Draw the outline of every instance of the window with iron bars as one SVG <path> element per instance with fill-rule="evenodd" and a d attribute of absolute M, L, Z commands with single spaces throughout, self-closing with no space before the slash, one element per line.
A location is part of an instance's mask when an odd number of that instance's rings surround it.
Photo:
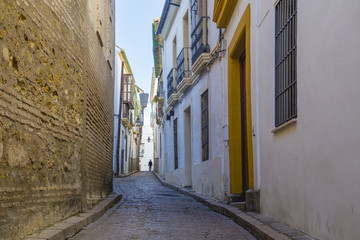
<path fill-rule="evenodd" d="M 275 125 L 276 127 L 292 119 L 297 117 L 297 53 L 297 29 L 296 25 L 297 9 L 297 0 L 280 0 L 276 6 L 275 11 Z"/>
<path fill-rule="evenodd" d="M 209 120 L 208 101 L 208 90 L 206 90 L 201 96 L 201 130 L 202 150 L 202 160 L 205 161 L 209 159 Z"/>
<path fill-rule="evenodd" d="M 174 168 L 177 169 L 178 167 L 178 152 L 177 135 L 178 135 L 177 132 L 177 119 L 174 119 L 173 123 L 174 135 Z"/>

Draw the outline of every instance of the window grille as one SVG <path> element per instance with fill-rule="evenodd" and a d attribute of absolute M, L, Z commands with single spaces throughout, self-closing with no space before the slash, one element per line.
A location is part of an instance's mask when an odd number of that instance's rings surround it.
<path fill-rule="evenodd" d="M 174 131 L 174 164 L 175 162 L 174 168 L 177 169 L 178 167 L 178 151 L 177 147 L 178 149 L 177 138 L 177 119 L 174 119 L 173 125 Z"/>
<path fill-rule="evenodd" d="M 297 0 L 280 0 L 276 6 L 275 11 L 275 126 L 278 126 L 292 119 L 297 117 L 297 61 L 296 57 L 297 39 L 296 17 L 297 9 Z"/>
<path fill-rule="evenodd" d="M 209 121 L 208 102 L 208 90 L 206 90 L 201 96 L 201 130 L 202 150 L 202 160 L 204 161 L 209 159 Z"/>

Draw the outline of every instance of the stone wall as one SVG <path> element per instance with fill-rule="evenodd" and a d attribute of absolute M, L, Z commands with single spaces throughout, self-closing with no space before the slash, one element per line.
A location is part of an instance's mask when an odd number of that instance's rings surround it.
<path fill-rule="evenodd" d="M 85 133 L 85 147 L 83 156 L 85 181 L 87 192 L 87 202 L 92 205 L 112 191 L 112 182 L 113 172 L 112 168 L 113 148 L 113 113 L 114 85 L 114 53 L 115 49 L 114 40 L 114 1 L 105 1 L 89 0 L 87 6 L 87 12 L 86 21 L 91 23 L 86 26 L 84 40 L 84 69 L 86 92 L 86 104 Z"/>
<path fill-rule="evenodd" d="M 113 56 L 110 50 L 114 49 L 113 25 L 114 19 L 105 21 L 113 16 L 114 7 L 112 1 L 80 1 L 58 0 L 45 1 L 9 0 L 0 0 L 0 239 L 21 239 L 28 235 L 76 213 L 103 198 L 112 190 L 112 132 L 113 80 L 112 76 Z M 102 33 L 97 35 L 96 22 L 102 19 Z M 103 44 L 99 40 L 99 36 L 103 38 Z M 97 14 L 93 15 L 92 8 Z"/>

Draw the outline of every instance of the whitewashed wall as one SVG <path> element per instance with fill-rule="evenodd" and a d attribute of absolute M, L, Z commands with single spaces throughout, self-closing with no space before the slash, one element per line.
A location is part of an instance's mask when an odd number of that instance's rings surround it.
<path fill-rule="evenodd" d="M 360 235 L 359 223 L 360 219 L 360 147 L 360 129 L 358 125 L 360 117 L 360 86 L 358 72 L 360 61 L 360 50 L 358 46 L 360 39 L 360 28 L 356 26 L 360 21 L 360 2 L 355 0 L 343 1 L 332 1 L 320 0 L 316 1 L 304 0 L 298 2 L 297 21 L 297 59 L 298 115 L 297 122 L 291 126 L 275 133 L 270 133 L 274 126 L 274 21 L 275 17 L 273 1 L 261 1 L 259 12 L 259 19 L 264 19 L 259 29 L 259 83 L 260 109 L 261 198 L 262 212 L 310 234 L 319 239 L 358 239 Z"/>
<path fill-rule="evenodd" d="M 225 95 L 225 85 L 223 76 L 226 70 L 225 63 L 217 60 L 208 71 L 205 70 L 200 76 L 198 81 L 192 88 L 188 89 L 178 103 L 174 105 L 173 109 L 175 114 L 170 121 L 165 121 L 165 134 L 163 159 L 166 163 L 165 177 L 168 182 L 182 186 L 186 185 L 185 172 L 185 154 L 184 149 L 186 140 L 184 136 L 185 130 L 187 126 L 184 125 L 184 111 L 190 107 L 191 109 L 191 122 L 192 132 L 191 136 L 192 160 L 192 186 L 195 191 L 221 199 L 225 199 L 229 177 L 228 171 L 224 171 L 224 156 L 227 156 L 227 142 L 223 142 L 223 128 L 226 124 L 226 115 L 227 95 Z M 188 1 L 182 1 L 181 5 L 168 36 L 165 40 L 163 54 L 163 65 L 165 84 L 167 83 L 167 76 L 172 66 L 172 57 L 173 40 L 176 35 L 177 48 L 176 51 L 177 56 L 183 48 L 182 20 L 189 6 Z M 208 89 L 209 93 L 209 138 L 210 142 L 209 151 L 209 161 L 202 162 L 201 148 L 201 94 Z M 179 168 L 174 170 L 173 126 L 173 119 L 178 118 L 178 144 Z M 216 46 L 219 35 L 219 31 L 216 26 L 210 19 L 208 22 L 208 36 L 211 50 Z M 212 16 L 213 3 L 208 3 L 208 16 Z"/>

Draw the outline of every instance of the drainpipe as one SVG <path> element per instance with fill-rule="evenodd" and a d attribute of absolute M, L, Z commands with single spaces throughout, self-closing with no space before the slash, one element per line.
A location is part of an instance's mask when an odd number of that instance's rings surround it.
<path fill-rule="evenodd" d="M 259 124 L 260 120 L 259 115 L 259 29 L 258 10 L 259 12 L 258 5 L 258 0 L 256 0 L 255 3 L 255 16 L 256 20 L 255 39 L 255 90 L 256 114 L 256 127 L 255 125 L 256 131 L 256 155 L 257 169 L 256 167 L 257 173 L 257 177 L 256 190 L 260 190 L 261 185 L 260 166 L 260 143 Z"/>

